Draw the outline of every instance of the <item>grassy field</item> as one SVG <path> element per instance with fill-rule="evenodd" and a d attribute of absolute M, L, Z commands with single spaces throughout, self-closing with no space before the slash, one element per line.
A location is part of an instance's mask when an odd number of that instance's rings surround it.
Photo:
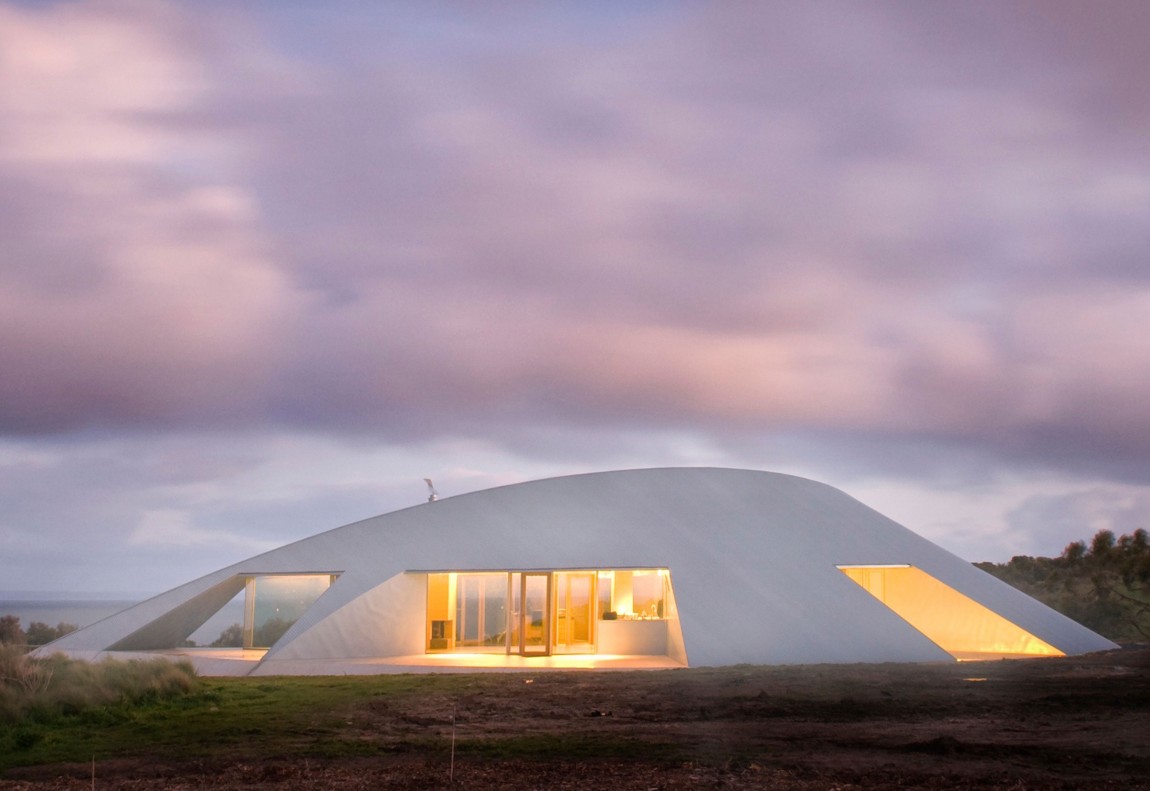
<path fill-rule="evenodd" d="M 1150 749 L 1144 736 L 1150 717 L 1150 650 L 1067 659 L 928 665 L 761 667 L 625 672 L 574 672 L 249 679 L 200 679 L 184 693 L 111 703 L 0 725 L 0 789 L 87 788 L 94 769 L 103 788 L 435 788 L 447 783 L 470 788 L 502 788 L 513 774 L 531 778 L 526 787 L 688 788 L 703 783 L 730 787 L 821 788 L 992 788 L 1037 789 L 1150 788 Z"/>
<path fill-rule="evenodd" d="M 212 759 L 246 760 L 284 754 L 324 757 L 371 752 L 375 747 L 367 741 L 346 737 L 355 712 L 373 699 L 438 696 L 447 699 L 460 689 L 484 681 L 460 676 L 386 676 L 253 679 L 199 679 L 192 690 L 181 696 L 95 705 L 78 712 L 49 717 L 30 717 L 20 722 L 0 724 L 0 770 L 22 765 L 89 761 L 94 755 L 103 758 L 163 754 L 168 760 Z"/>
<path fill-rule="evenodd" d="M 92 706 L 78 712 L 0 725 L 0 772 L 11 767 L 161 755 L 168 761 L 251 761 L 286 756 L 325 759 L 392 752 L 447 755 L 451 748 L 451 730 L 466 731 L 474 717 L 478 700 L 511 699 L 526 688 L 522 678 L 500 674 L 451 674 L 330 677 L 231 678 L 201 679 L 186 695 Z M 457 755 L 497 758 L 544 758 L 633 757 L 637 750 L 647 759 L 664 752 L 650 740 L 530 731 L 505 734 L 500 738 L 457 741 Z M 385 727 L 376 727 L 379 713 L 393 708 L 399 715 Z M 543 678 L 538 689 L 547 688 L 549 678 Z"/>

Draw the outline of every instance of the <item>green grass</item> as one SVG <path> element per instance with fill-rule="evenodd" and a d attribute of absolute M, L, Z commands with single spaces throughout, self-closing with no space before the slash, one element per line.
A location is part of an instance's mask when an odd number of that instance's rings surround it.
<path fill-rule="evenodd" d="M 506 680 L 485 676 L 451 675 L 391 675 L 355 677 L 198 678 L 196 688 L 178 697 L 152 697 L 93 706 L 44 718 L 0 721 L 0 770 L 21 766 L 157 755 L 174 762 L 204 759 L 240 761 L 290 756 L 335 757 L 417 751 L 428 755 L 450 750 L 452 700 L 480 694 Z M 584 738 L 573 741 L 552 736 L 507 734 L 502 737 L 458 741 L 460 756 L 542 758 L 560 755 L 613 755 L 627 750 L 627 741 Z M 403 708 L 404 700 L 441 699 L 441 717 L 426 720 L 398 717 L 388 734 L 374 732 L 358 712 L 378 701 Z"/>
<path fill-rule="evenodd" d="M 242 754 L 247 746 L 258 750 L 275 731 L 294 732 L 313 727 L 313 723 L 300 721 L 315 704 L 318 690 L 304 689 L 300 695 L 277 694 L 265 684 L 263 692 L 253 684 L 200 681 L 198 689 L 178 698 L 158 698 L 93 706 L 74 713 L 64 713 L 51 719 L 30 718 L 17 722 L 0 723 L 0 769 L 13 766 L 90 760 L 94 756 L 105 758 L 157 753 L 176 759 L 208 755 L 225 748 Z M 286 706 L 288 700 L 299 709 L 292 711 Z"/>

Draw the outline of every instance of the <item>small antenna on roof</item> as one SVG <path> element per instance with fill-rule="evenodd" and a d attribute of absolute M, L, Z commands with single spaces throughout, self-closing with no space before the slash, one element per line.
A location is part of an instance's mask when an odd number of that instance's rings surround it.
<path fill-rule="evenodd" d="M 429 490 L 428 502 L 435 502 L 438 498 L 438 493 L 431 479 L 429 478 L 423 478 Z"/>

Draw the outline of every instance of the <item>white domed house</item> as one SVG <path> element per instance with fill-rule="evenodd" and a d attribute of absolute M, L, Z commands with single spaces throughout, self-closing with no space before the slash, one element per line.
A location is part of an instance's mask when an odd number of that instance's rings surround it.
<path fill-rule="evenodd" d="M 204 674 L 287 675 L 558 667 L 620 668 L 760 664 L 949 661 L 956 659 L 1077 654 L 1114 648 L 1115 644 L 983 572 L 830 486 L 789 475 L 732 469 L 672 468 L 595 473 L 539 480 L 446 498 L 340 527 L 234 564 L 136 605 L 40 649 L 90 657 L 159 653 L 187 655 Z M 236 597 L 244 600 L 243 646 L 230 649 L 180 648 L 186 639 Z"/>

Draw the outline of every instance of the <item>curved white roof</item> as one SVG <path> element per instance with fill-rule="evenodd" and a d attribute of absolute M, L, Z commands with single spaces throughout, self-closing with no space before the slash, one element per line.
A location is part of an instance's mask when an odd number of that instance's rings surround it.
<path fill-rule="evenodd" d="M 414 637 L 403 613 L 426 607 L 417 589 L 399 584 L 406 572 L 436 570 L 487 570 L 669 568 L 688 664 L 926 661 L 952 657 L 841 572 L 839 567 L 904 564 L 918 568 L 1062 652 L 1072 654 L 1112 648 L 1116 645 L 1003 583 L 830 486 L 790 475 L 717 468 L 666 468 L 594 473 L 527 482 L 438 500 L 334 529 L 240 562 L 154 598 L 55 642 L 52 651 L 143 650 L 177 644 L 241 589 L 244 576 L 312 572 L 339 574 L 338 579 L 267 653 L 260 672 L 290 672 L 291 662 L 391 656 L 422 651 L 423 634 Z"/>

